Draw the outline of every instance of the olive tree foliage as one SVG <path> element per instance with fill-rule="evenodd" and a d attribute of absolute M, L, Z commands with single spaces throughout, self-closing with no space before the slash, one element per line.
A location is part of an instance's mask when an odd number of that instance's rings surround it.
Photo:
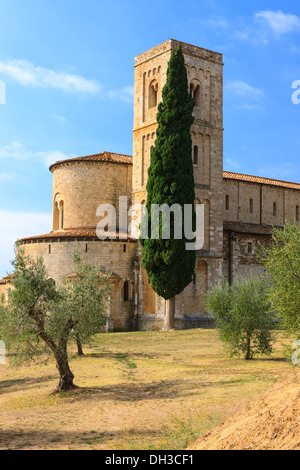
<path fill-rule="evenodd" d="M 82 262 L 80 250 L 77 247 L 74 252 L 73 261 L 74 268 L 71 274 L 65 277 L 63 281 L 64 294 L 58 307 L 64 312 L 68 312 L 76 319 L 76 323 L 70 335 L 70 340 L 76 342 L 78 347 L 78 353 L 82 355 L 82 350 L 81 345 L 87 343 L 93 335 L 98 334 L 106 323 L 107 317 L 107 312 L 110 301 L 110 291 L 108 278 L 107 274 L 102 272 L 97 264 L 88 264 Z"/>
<path fill-rule="evenodd" d="M 69 366 L 69 360 L 67 347 L 69 342 L 76 339 L 80 335 L 81 341 L 85 341 L 100 330 L 105 323 L 109 299 L 108 277 L 102 274 L 100 268 L 96 266 L 91 266 L 81 261 L 79 253 L 75 251 L 74 258 L 74 269 L 71 276 L 68 276 L 60 286 L 56 286 L 54 282 L 49 279 L 42 257 L 35 260 L 19 249 L 13 262 L 14 271 L 11 277 L 12 288 L 9 297 L 9 301 L 2 310 L 0 320 L 0 337 L 5 343 L 12 361 L 18 363 L 37 358 L 44 358 L 48 355 L 54 359 L 59 373 L 59 383 L 55 392 L 65 391 L 75 388 L 73 381 L 74 376 Z"/>
<path fill-rule="evenodd" d="M 248 278 L 236 278 L 232 286 L 227 281 L 223 280 L 219 285 L 215 285 L 210 292 L 205 295 L 206 309 L 214 315 L 220 338 L 221 339 L 231 355 L 243 355 L 246 360 L 251 360 L 256 354 L 270 355 L 272 352 L 272 346 L 274 338 L 272 330 L 274 327 L 274 317 L 268 295 L 268 285 L 266 277 L 257 277 L 252 275 Z"/>
<path fill-rule="evenodd" d="M 274 308 L 278 313 L 282 321 L 283 326 L 291 333 L 300 336 L 300 227 L 295 224 L 287 222 L 283 229 L 275 228 L 272 234 L 272 244 L 266 248 L 262 248 L 261 255 L 261 260 L 269 276 L 270 282 L 270 299 Z"/>

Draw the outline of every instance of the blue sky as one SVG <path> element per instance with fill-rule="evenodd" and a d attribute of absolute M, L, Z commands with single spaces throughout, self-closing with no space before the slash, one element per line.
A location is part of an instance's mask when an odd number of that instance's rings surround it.
<path fill-rule="evenodd" d="M 3 103 L 3 82 L 6 90 L 5 103 L 0 105 L 0 279 L 10 268 L 9 260 L 13 259 L 13 242 L 20 237 L 50 232 L 51 226 L 52 196 L 52 176 L 48 169 L 49 164 L 60 159 L 97 153 L 105 150 L 132 155 L 133 99 L 133 65 L 135 56 L 171 38 L 224 53 L 224 169 L 226 170 L 300 182 L 299 156 L 300 142 L 299 122 L 300 106 L 292 103 L 292 83 L 300 78 L 300 4 L 294 1 L 180 0 L 137 0 L 105 2 L 101 0 L 0 0 L 0 86 L 0 102 Z"/>

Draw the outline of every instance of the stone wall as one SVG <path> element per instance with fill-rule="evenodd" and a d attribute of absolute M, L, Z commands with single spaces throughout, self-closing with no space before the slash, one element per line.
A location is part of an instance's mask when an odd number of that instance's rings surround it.
<path fill-rule="evenodd" d="M 134 299 L 134 285 L 133 266 L 136 244 L 134 243 L 126 243 L 119 241 L 111 241 L 71 240 L 65 237 L 55 239 L 50 237 L 43 240 L 34 240 L 21 244 L 27 254 L 35 258 L 42 256 L 50 279 L 52 279 L 56 282 L 61 282 L 62 278 L 68 274 L 72 273 L 73 265 L 73 255 L 75 248 L 75 244 L 79 248 L 82 254 L 83 262 L 96 263 L 108 274 L 112 273 L 111 279 L 112 295 L 111 316 L 113 320 L 113 324 L 110 328 L 116 331 L 127 331 L 133 329 Z M 129 282 L 129 296 L 128 300 L 124 301 L 124 282 Z"/>
<path fill-rule="evenodd" d="M 224 278 L 232 283 L 237 276 L 246 277 L 252 274 L 260 275 L 264 273 L 263 267 L 260 261 L 259 253 L 262 247 L 268 247 L 271 243 L 271 236 L 262 234 L 231 232 L 225 229 L 224 234 L 224 250 L 223 273 Z"/>
<path fill-rule="evenodd" d="M 127 164 L 100 162 L 71 162 L 53 167 L 53 231 L 63 227 L 57 223 L 56 208 L 56 204 L 63 205 L 64 211 L 64 219 L 63 228 L 67 230 L 80 227 L 89 228 L 95 228 L 102 217 L 97 217 L 97 209 L 100 204 L 111 204 L 116 208 L 117 220 L 117 228 L 118 230 L 119 210 L 119 196 L 128 196 L 128 208 L 131 204 L 132 164 Z"/>
<path fill-rule="evenodd" d="M 224 213 L 224 221 L 236 221 L 246 223 L 261 224 L 279 226 L 283 226 L 286 221 L 293 222 L 300 215 L 299 208 L 297 217 L 297 206 L 300 207 L 300 184 L 298 190 L 292 187 L 288 187 L 288 183 L 283 183 L 282 187 L 274 180 L 274 184 L 248 182 L 231 179 L 226 177 L 224 180 L 224 197 L 223 201 Z M 263 181 L 263 178 L 256 179 Z M 298 186 L 292 183 L 291 186 Z M 226 197 L 228 198 L 226 205 Z M 299 220 L 295 222 L 299 223 Z"/>

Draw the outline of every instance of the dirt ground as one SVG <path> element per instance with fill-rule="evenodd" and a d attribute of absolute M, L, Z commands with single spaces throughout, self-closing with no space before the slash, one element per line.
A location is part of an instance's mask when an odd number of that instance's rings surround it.
<path fill-rule="evenodd" d="M 80 388 L 71 393 L 51 394 L 58 381 L 57 372 L 52 362 L 47 365 L 28 365 L 17 368 L 8 365 L 0 367 L 0 449 L 101 450 L 123 450 L 184 449 L 197 439 L 264 391 L 269 390 L 277 380 L 290 376 L 291 368 L 283 357 L 283 343 L 279 340 L 272 358 L 259 358 L 253 361 L 245 361 L 241 359 L 230 359 L 226 356 L 214 330 L 190 330 L 179 332 L 159 332 L 119 333 L 99 335 L 92 346 L 85 349 L 85 357 L 73 358 L 70 363 L 77 384 Z M 259 410 L 266 425 L 272 422 L 273 406 L 270 400 L 276 392 L 264 394 L 267 405 Z M 296 403 L 297 384 L 287 397 L 282 393 L 280 411 L 291 400 Z M 279 433 L 274 423 L 272 434 Z M 278 400 L 281 393 L 278 389 Z"/>
<path fill-rule="evenodd" d="M 287 380 L 276 384 L 257 399 L 246 407 L 243 411 L 238 413 L 233 416 L 221 426 L 211 431 L 203 438 L 198 441 L 190 448 L 196 450 L 300 450 L 300 374 L 294 374 Z"/>

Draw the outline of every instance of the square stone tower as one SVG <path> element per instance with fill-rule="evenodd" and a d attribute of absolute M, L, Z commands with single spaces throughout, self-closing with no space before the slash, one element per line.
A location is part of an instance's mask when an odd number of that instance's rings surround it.
<path fill-rule="evenodd" d="M 195 100 L 194 116 L 195 120 L 191 130 L 193 147 L 192 157 L 194 165 L 195 191 L 195 204 L 205 204 L 205 245 L 197 254 L 197 263 L 194 281 L 176 301 L 176 317 L 178 321 L 189 315 L 205 315 L 202 296 L 209 287 L 220 278 L 222 270 L 223 248 L 223 60 L 222 54 L 170 39 L 169 40 L 136 57 L 135 65 L 134 112 L 133 147 L 133 203 L 145 203 L 147 198 L 146 187 L 152 149 L 155 143 L 157 124 L 156 117 L 158 104 L 162 98 L 162 90 L 166 81 L 167 70 L 172 51 L 177 49 L 181 43 L 186 66 L 190 90 Z M 163 302 L 158 300 L 148 284 L 144 274 L 140 280 L 140 318 L 148 314 L 160 317 L 163 313 Z"/>

